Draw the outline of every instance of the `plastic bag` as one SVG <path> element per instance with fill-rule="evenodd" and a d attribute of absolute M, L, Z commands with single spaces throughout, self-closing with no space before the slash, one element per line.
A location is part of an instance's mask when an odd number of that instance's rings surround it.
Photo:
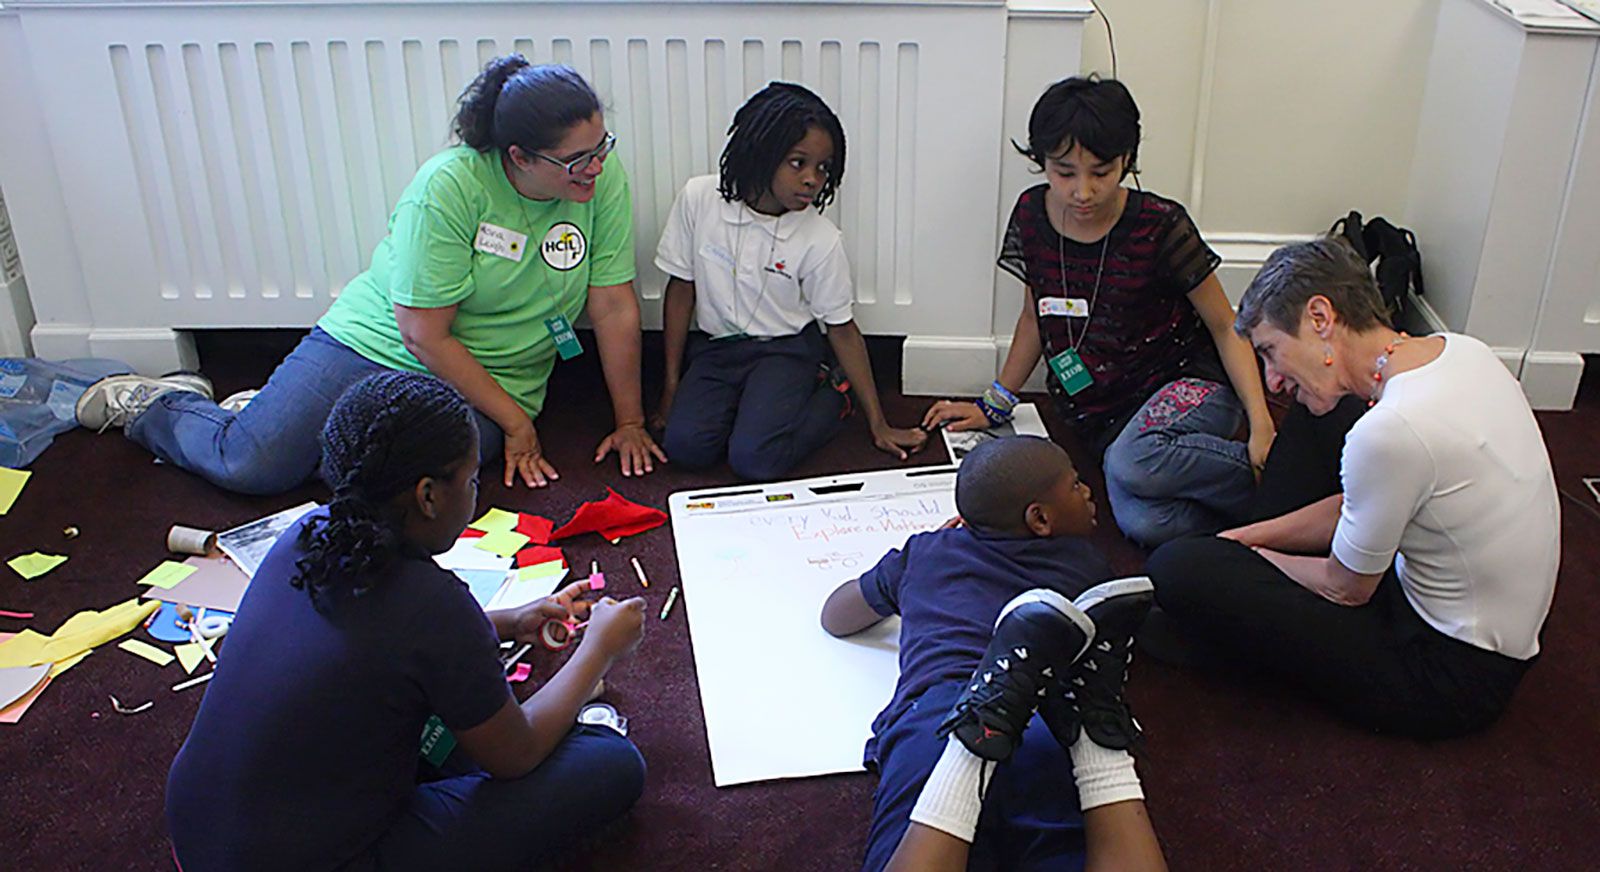
<path fill-rule="evenodd" d="M 105 376 L 132 372 L 128 365 L 115 360 L 87 358 L 57 362 L 31 358 L 0 358 L 0 466 L 19 468 L 29 464 L 50 445 L 56 435 L 78 426 L 75 413 L 77 400 L 89 386 Z"/>

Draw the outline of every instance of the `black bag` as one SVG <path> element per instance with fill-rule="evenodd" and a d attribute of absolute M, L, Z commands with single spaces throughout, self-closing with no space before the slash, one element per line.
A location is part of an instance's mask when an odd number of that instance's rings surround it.
<path fill-rule="evenodd" d="M 1408 229 L 1397 227 L 1382 217 L 1377 217 L 1364 224 L 1360 213 L 1352 210 L 1347 216 L 1336 221 L 1330 229 L 1330 235 L 1341 237 L 1371 266 L 1376 260 L 1374 272 L 1379 290 L 1392 321 L 1406 313 L 1410 290 L 1420 296 L 1424 293 L 1421 258 L 1414 234 Z"/>

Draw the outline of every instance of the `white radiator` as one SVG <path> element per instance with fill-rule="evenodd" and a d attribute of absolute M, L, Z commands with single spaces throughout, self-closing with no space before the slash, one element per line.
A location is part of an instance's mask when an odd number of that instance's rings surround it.
<path fill-rule="evenodd" d="M 311 324 L 343 284 L 365 267 L 394 203 L 420 162 L 444 146 L 456 96 L 489 57 L 517 50 L 533 61 L 571 63 L 599 90 L 633 181 L 642 295 L 657 300 L 664 281 L 651 264 L 656 239 L 675 193 L 691 175 L 713 171 L 733 112 L 749 94 L 776 78 L 801 82 L 818 91 L 841 115 L 849 146 L 849 165 L 838 201 L 828 212 L 845 234 L 857 281 L 860 320 L 868 330 L 883 333 L 941 332 L 949 319 L 970 319 L 988 334 L 987 303 L 977 295 L 991 276 L 1006 18 L 1002 5 L 754 4 L 332 4 L 199 4 L 117 8 L 22 4 L 21 14 L 97 326 L 189 328 Z"/>

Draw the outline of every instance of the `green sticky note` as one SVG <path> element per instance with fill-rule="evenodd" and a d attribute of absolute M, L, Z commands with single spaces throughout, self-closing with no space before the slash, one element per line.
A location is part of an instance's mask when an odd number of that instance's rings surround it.
<path fill-rule="evenodd" d="M 419 754 L 435 767 L 441 767 L 456 745 L 456 739 L 438 716 L 434 715 L 426 721 L 422 734 Z"/>
<path fill-rule="evenodd" d="M 491 508 L 481 517 L 469 525 L 469 529 L 479 530 L 486 533 L 505 530 L 511 530 L 519 523 L 519 518 L 516 513 L 497 508 Z"/>
<path fill-rule="evenodd" d="M 198 567 L 168 560 L 153 569 L 137 582 L 156 588 L 169 589 L 195 572 Z"/>
<path fill-rule="evenodd" d="M 31 471 L 0 467 L 0 515 L 7 514 L 15 502 L 31 475 Z"/>
<path fill-rule="evenodd" d="M 519 568 L 518 573 L 518 581 L 528 581 L 558 575 L 563 571 L 562 561 L 554 560 Z"/>
<path fill-rule="evenodd" d="M 1048 363 L 1052 373 L 1070 397 L 1092 385 L 1093 379 L 1076 350 L 1068 349 L 1050 358 Z"/>
<path fill-rule="evenodd" d="M 545 324 L 557 346 L 558 354 L 562 360 L 569 360 L 581 354 L 583 349 L 568 319 L 563 315 L 558 315 L 553 318 L 545 319 Z"/>
<path fill-rule="evenodd" d="M 16 557 L 8 561 L 8 565 L 25 579 L 31 580 L 48 572 L 67 561 L 68 557 L 34 552 Z"/>
<path fill-rule="evenodd" d="M 512 557 L 525 545 L 530 541 L 530 537 L 512 530 L 497 530 L 486 534 L 475 541 L 476 548 L 494 553 L 504 557 Z"/>

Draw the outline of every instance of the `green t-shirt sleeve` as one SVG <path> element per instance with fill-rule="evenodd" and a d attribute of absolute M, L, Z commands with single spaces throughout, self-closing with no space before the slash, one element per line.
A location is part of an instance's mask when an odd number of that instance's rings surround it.
<path fill-rule="evenodd" d="M 633 280 L 637 273 L 635 258 L 630 185 L 621 161 L 613 159 L 602 173 L 597 187 L 592 229 L 592 261 L 589 274 L 589 285 L 596 287 L 604 287 L 622 284 Z"/>
<path fill-rule="evenodd" d="M 391 303 L 418 308 L 441 308 L 457 304 L 471 295 L 474 289 L 472 270 L 477 225 L 474 212 L 454 184 L 428 184 L 423 199 L 403 199 L 395 210 L 390 233 L 389 292 Z"/>

